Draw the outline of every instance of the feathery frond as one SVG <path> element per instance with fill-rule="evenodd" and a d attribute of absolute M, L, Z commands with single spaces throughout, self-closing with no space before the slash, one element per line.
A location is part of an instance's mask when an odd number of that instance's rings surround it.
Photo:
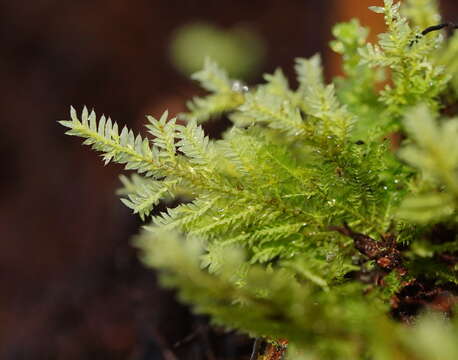
<path fill-rule="evenodd" d="M 105 162 L 118 162 L 142 175 L 122 176 L 121 200 L 144 220 L 152 219 L 135 243 L 142 248 L 144 263 L 158 269 L 162 283 L 177 290 L 182 300 L 192 304 L 195 311 L 211 316 L 213 322 L 274 341 L 289 339 L 289 359 L 391 359 L 406 360 L 455 359 L 457 352 L 453 336 L 458 334 L 458 323 L 451 319 L 447 329 L 430 317 L 414 317 L 427 305 L 450 315 L 458 297 L 458 211 L 458 118 L 449 118 L 458 100 L 457 34 L 446 42 L 438 32 L 423 36 L 420 31 L 437 17 L 437 1 L 411 0 L 403 3 L 385 0 L 383 6 L 370 8 L 385 17 L 387 30 L 375 45 L 367 43 L 368 30 L 354 20 L 334 26 L 332 49 L 343 57 L 344 76 L 325 84 L 320 56 L 296 60 L 297 89 L 292 89 L 281 69 L 264 76 L 265 83 L 249 88 L 233 78 L 208 58 L 202 71 L 192 75 L 209 94 L 188 103 L 189 113 L 179 115 L 180 124 L 166 112 L 158 119 L 148 116 L 147 130 L 152 139 L 144 138 L 102 116 L 99 120 L 84 107 L 80 120 L 72 107 L 70 120 L 60 122 L 69 129 L 66 134 L 83 137 L 84 143 L 101 152 Z M 209 138 L 199 123 L 223 114 L 234 124 L 218 141 Z M 444 351 L 427 341 L 425 326 L 435 326 L 448 350 Z M 159 214 L 156 207 L 161 201 L 166 209 Z M 407 327 L 395 318 L 418 325 Z M 423 342 L 419 352 L 412 339 Z"/>
<path fill-rule="evenodd" d="M 390 68 L 393 74 L 393 85 L 386 85 L 381 94 L 380 100 L 385 104 L 387 115 L 392 118 L 391 125 L 398 126 L 403 113 L 408 107 L 422 103 L 426 103 L 432 110 L 437 111 L 439 104 L 438 95 L 445 90 L 450 77 L 441 66 L 435 66 L 431 57 L 442 42 L 441 36 L 434 34 L 430 36 L 421 36 L 418 29 L 412 29 L 408 23 L 407 18 L 400 13 L 400 2 L 395 3 L 391 0 L 384 0 L 384 7 L 371 7 L 373 11 L 384 14 L 388 32 L 379 35 L 378 45 L 369 44 L 364 48 L 359 49 L 363 62 L 373 67 L 380 66 Z"/>
<path fill-rule="evenodd" d="M 335 136 L 341 141 L 346 139 L 349 135 L 355 118 L 348 111 L 345 106 L 341 105 L 336 97 L 334 84 L 324 85 L 320 55 L 316 55 L 309 60 L 303 59 L 297 59 L 296 64 L 296 71 L 298 75 L 299 87 L 298 92 L 301 96 L 301 107 L 306 114 L 316 119 L 315 131 L 324 137 Z"/>
<path fill-rule="evenodd" d="M 212 93 L 204 98 L 196 97 L 187 103 L 189 113 L 180 114 L 180 118 L 189 121 L 203 122 L 215 117 L 217 117 L 224 113 L 229 112 L 234 110 L 243 103 L 243 92 L 239 91 L 238 81 L 229 79 L 228 74 L 214 62 L 208 58 L 206 58 L 203 69 L 192 75 L 193 79 L 199 81 L 202 87 Z"/>
<path fill-rule="evenodd" d="M 414 143 L 406 146 L 400 150 L 399 156 L 408 163 L 419 170 L 421 175 L 420 181 L 424 183 L 422 187 L 428 187 L 427 191 L 414 194 L 405 199 L 400 210 L 400 215 L 413 221 L 424 222 L 439 218 L 439 219 L 453 215 L 456 216 L 458 205 L 458 119 L 449 120 L 439 125 L 426 106 L 418 106 L 410 111 L 407 115 L 404 122 L 407 130 L 410 134 Z"/>

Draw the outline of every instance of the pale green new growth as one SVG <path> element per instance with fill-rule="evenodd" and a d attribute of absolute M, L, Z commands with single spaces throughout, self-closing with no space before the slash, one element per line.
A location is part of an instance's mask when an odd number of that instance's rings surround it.
<path fill-rule="evenodd" d="M 441 23 L 441 16 L 439 12 L 439 6 L 438 1 L 434 0 L 405 0 L 401 9 L 401 14 L 408 18 L 412 25 L 419 27 L 420 29 L 424 29 L 430 26 Z"/>
<path fill-rule="evenodd" d="M 323 136 L 335 136 L 341 140 L 346 140 L 349 134 L 354 121 L 352 114 L 348 112 L 345 106 L 340 105 L 336 97 L 333 84 L 324 86 L 320 56 L 316 55 L 309 60 L 298 59 L 295 68 L 298 75 L 300 100 L 301 107 L 305 113 L 318 120 L 316 130 Z"/>
<path fill-rule="evenodd" d="M 159 156 L 170 163 L 175 164 L 176 162 L 175 129 L 176 118 L 168 120 L 168 113 L 166 110 L 159 120 L 157 120 L 151 116 L 147 116 L 149 123 L 146 127 L 147 127 L 149 133 L 155 137 L 154 143 L 156 147 L 164 150 L 159 153 Z"/>
<path fill-rule="evenodd" d="M 453 215 L 457 217 L 458 200 L 458 119 L 451 119 L 439 125 L 425 106 L 419 106 L 408 113 L 404 123 L 414 143 L 402 148 L 399 154 L 401 158 L 419 170 L 421 177 L 417 186 L 419 190 L 405 199 L 400 209 L 400 215 L 413 221 L 423 222 L 432 220 L 436 220 Z M 422 187 L 426 189 L 421 191 Z"/>
<path fill-rule="evenodd" d="M 198 122 L 202 122 L 233 110 L 243 103 L 243 93 L 238 90 L 234 80 L 229 79 L 227 73 L 211 60 L 206 58 L 203 69 L 192 76 L 193 79 L 199 81 L 202 87 L 213 93 L 203 98 L 196 97 L 187 103 L 190 112 L 180 116 L 187 120 L 194 120 Z"/>
<path fill-rule="evenodd" d="M 71 121 L 60 121 L 61 124 L 71 129 L 65 134 L 86 138 L 83 144 L 92 146 L 95 150 L 103 152 L 102 156 L 106 164 L 112 161 L 122 164 L 126 164 L 126 169 L 136 170 L 140 173 L 149 173 L 155 166 L 155 160 L 147 139 L 142 139 L 139 135 L 135 136 L 133 132 L 124 127 L 119 135 L 117 122 L 112 123 L 111 119 L 102 116 L 98 122 L 94 110 L 90 113 L 84 107 L 80 122 L 74 108 L 71 108 Z"/>
<path fill-rule="evenodd" d="M 143 249 L 143 262 L 160 270 L 163 285 L 178 289 L 181 299 L 192 304 L 197 312 L 210 315 L 214 322 L 253 335 L 275 339 L 288 338 L 290 345 L 289 359 L 390 359 L 405 360 L 456 359 L 457 349 L 453 337 L 458 333 L 456 321 L 445 325 L 432 315 L 418 321 L 418 326 L 407 327 L 386 315 L 398 311 L 399 292 L 419 279 L 427 279 L 433 284 L 458 284 L 458 267 L 440 260 L 442 254 L 448 262 L 458 251 L 457 238 L 440 242 L 435 238 L 437 229 L 445 228 L 456 236 L 458 199 L 458 119 L 446 118 L 458 98 L 451 86 L 457 78 L 457 36 L 446 42 L 436 31 L 421 37 L 422 26 L 437 25 L 436 1 L 410 0 L 402 8 L 391 0 L 384 0 L 384 6 L 370 8 L 385 17 L 387 31 L 379 36 L 378 44 L 367 44 L 368 31 L 355 20 L 334 26 L 332 49 L 342 55 L 345 76 L 325 85 L 320 56 L 295 60 L 298 88 L 293 87 L 280 69 L 264 76 L 265 83 L 247 89 L 241 82 L 232 79 L 210 59 L 205 62 L 204 69 L 192 76 L 211 94 L 188 103 L 189 112 L 170 119 L 166 111 L 159 119 L 148 116 L 148 140 L 124 128 L 119 132 L 117 124 L 103 116 L 97 121 L 95 113 L 84 109 L 80 117 L 71 108 L 71 120 L 60 122 L 69 129 L 67 133 L 85 138 L 85 143 L 101 153 L 105 163 L 115 161 L 140 174 L 121 178 L 123 202 L 143 219 L 152 219 L 135 243 Z M 385 252 L 381 258 L 371 257 L 356 246 L 352 236 L 344 236 L 346 227 L 376 241 L 394 238 L 393 246 L 404 244 L 398 251 L 403 265 L 382 268 L 390 260 L 387 242 L 379 243 Z M 219 140 L 210 139 L 198 123 L 224 115 L 234 124 Z M 432 325 L 442 338 L 446 351 L 429 341 L 425 328 Z M 155 207 L 162 201 L 167 208 L 160 213 Z"/>
<path fill-rule="evenodd" d="M 434 54 L 442 42 L 442 37 L 434 33 L 421 37 L 419 28 L 412 29 L 407 20 L 400 12 L 400 1 L 394 4 L 392 0 L 384 0 L 385 7 L 372 7 L 371 9 L 375 12 L 384 14 L 388 32 L 379 35 L 379 41 L 377 45 L 369 44 L 360 50 L 362 61 L 373 67 L 378 66 L 391 68 L 393 76 L 392 81 L 394 85 L 386 85 L 379 98 L 387 107 L 385 116 L 389 118 L 391 123 L 395 125 L 407 107 L 421 103 L 426 103 L 432 110 L 437 110 L 438 105 L 437 98 L 445 89 L 450 76 L 444 72 L 443 68 L 439 66 L 434 66 Z"/>
<path fill-rule="evenodd" d="M 226 72 L 222 69 L 216 64 L 207 58 L 204 65 L 204 69 L 192 75 L 192 79 L 196 80 L 200 82 L 201 86 L 210 92 L 228 92 L 232 91 L 232 82 L 229 78 Z"/>
<path fill-rule="evenodd" d="M 119 191 L 119 195 L 127 195 L 127 198 L 121 198 L 121 201 L 128 207 L 135 211 L 133 213 L 138 213 L 142 220 L 149 215 L 155 205 L 169 193 L 177 181 L 159 181 L 148 178 L 144 178 L 137 176 L 133 176 L 130 181 L 127 177 L 123 176 L 122 175 L 121 180 L 124 186 L 123 190 Z"/>

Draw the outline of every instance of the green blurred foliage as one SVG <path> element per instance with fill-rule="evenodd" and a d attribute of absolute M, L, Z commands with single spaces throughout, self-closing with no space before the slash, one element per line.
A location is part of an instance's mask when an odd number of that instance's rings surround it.
<path fill-rule="evenodd" d="M 205 58 L 209 57 L 225 68 L 230 76 L 239 79 L 246 79 L 254 76 L 258 74 L 265 57 L 266 49 L 266 45 L 263 39 L 253 30 L 245 26 L 236 26 L 230 29 L 223 29 L 209 23 L 201 22 L 194 22 L 182 26 L 175 30 L 172 39 L 170 47 L 170 59 L 176 68 L 185 75 L 189 75 L 201 69 L 203 66 Z"/>

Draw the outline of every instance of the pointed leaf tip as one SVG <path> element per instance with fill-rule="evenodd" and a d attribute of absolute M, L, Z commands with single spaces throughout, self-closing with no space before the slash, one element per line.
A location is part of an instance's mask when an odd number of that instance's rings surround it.
<path fill-rule="evenodd" d="M 386 10 L 382 7 L 376 6 L 370 6 L 369 9 L 370 10 L 376 13 L 383 14 L 385 11 Z"/>
<path fill-rule="evenodd" d="M 70 116 L 72 120 L 76 120 L 77 118 L 77 114 L 76 109 L 72 106 L 70 106 Z"/>

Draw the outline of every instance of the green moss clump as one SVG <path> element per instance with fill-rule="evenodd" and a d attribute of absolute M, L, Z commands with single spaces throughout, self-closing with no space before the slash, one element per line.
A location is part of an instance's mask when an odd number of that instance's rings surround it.
<path fill-rule="evenodd" d="M 453 360 L 458 358 L 458 320 L 452 316 L 458 293 L 458 119 L 449 116 L 457 102 L 456 82 L 457 76 L 456 35 L 447 39 L 437 31 L 421 36 L 422 27 L 439 18 L 435 1 L 411 0 L 402 4 L 384 0 L 384 6 L 370 8 L 385 17 L 387 32 L 379 35 L 378 44 L 366 43 L 368 31 L 355 20 L 335 26 L 332 49 L 342 55 L 345 76 L 325 84 L 319 55 L 295 61 L 299 87 L 292 89 L 280 69 L 265 76 L 265 83 L 246 90 L 215 63 L 207 59 L 204 69 L 193 76 L 210 94 L 190 101 L 189 112 L 171 120 L 165 112 L 159 119 L 148 117 L 149 140 L 103 117 L 97 121 L 95 113 L 71 111 L 71 120 L 60 122 L 69 129 L 68 134 L 86 138 L 84 143 L 101 152 L 105 162 L 115 161 L 140 174 L 123 178 L 122 201 L 143 219 L 153 217 L 134 243 L 142 248 L 144 264 L 158 269 L 164 286 L 176 288 L 181 299 L 191 304 L 196 312 L 208 314 L 215 323 L 274 342 L 287 338 L 289 359 L 430 359 Z M 234 123 L 219 141 L 208 139 L 199 123 L 224 114 Z M 161 213 L 153 212 L 156 205 L 175 197 L 182 203 Z M 285 339 L 277 350 L 286 351 Z"/>

